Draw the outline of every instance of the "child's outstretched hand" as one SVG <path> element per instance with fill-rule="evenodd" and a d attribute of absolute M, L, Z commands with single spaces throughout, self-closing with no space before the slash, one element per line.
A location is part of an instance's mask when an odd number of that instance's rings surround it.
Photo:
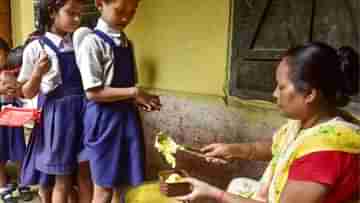
<path fill-rule="evenodd" d="M 151 97 L 150 102 L 149 102 L 151 106 L 153 111 L 159 111 L 161 108 L 161 104 L 159 96 L 155 95 L 150 95 Z"/>
<path fill-rule="evenodd" d="M 36 76 L 41 77 L 49 71 L 50 67 L 50 60 L 46 52 L 44 51 L 43 50 L 40 54 L 39 58 L 36 62 L 35 64 L 35 68 L 33 73 L 35 77 Z"/>
<path fill-rule="evenodd" d="M 161 104 L 159 96 L 155 95 L 149 94 L 140 90 L 139 89 L 136 97 L 135 98 L 135 102 L 143 109 L 141 110 L 150 111 L 156 111 L 160 110 L 161 106 Z"/>

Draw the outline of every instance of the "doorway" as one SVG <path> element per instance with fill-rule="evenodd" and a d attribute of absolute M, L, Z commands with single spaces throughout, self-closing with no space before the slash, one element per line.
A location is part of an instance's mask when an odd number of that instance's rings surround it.
<path fill-rule="evenodd" d="M 6 40 L 9 44 L 10 45 L 12 45 L 11 36 L 11 13 L 10 4 L 10 0 L 0 0 L 0 37 Z"/>

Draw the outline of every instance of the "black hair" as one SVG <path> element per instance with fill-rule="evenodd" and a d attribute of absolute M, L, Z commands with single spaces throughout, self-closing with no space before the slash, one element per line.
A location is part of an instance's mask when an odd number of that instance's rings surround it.
<path fill-rule="evenodd" d="M 311 42 L 290 49 L 284 54 L 283 58 L 286 59 L 290 69 L 290 78 L 293 83 L 296 90 L 303 93 L 307 92 L 312 88 L 318 89 L 329 104 L 336 107 L 345 107 L 350 101 L 350 96 L 356 95 L 359 90 L 359 55 L 352 47 L 342 47 L 337 50 L 334 48 L 322 42 Z"/>
<path fill-rule="evenodd" d="M 10 50 L 7 60 L 7 69 L 19 68 L 17 67 L 21 66 L 22 62 L 23 46 L 19 46 Z"/>
<path fill-rule="evenodd" d="M 103 2 L 107 3 L 107 4 L 112 2 L 116 0 L 103 0 Z M 137 0 L 139 2 L 142 0 Z M 96 5 L 96 0 L 95 3 Z"/>
<path fill-rule="evenodd" d="M 40 38 L 43 34 L 40 30 L 35 30 L 35 31 L 29 34 L 23 45 L 24 48 L 31 42 L 35 40 Z"/>
<path fill-rule="evenodd" d="M 106 3 L 110 3 L 116 0 L 102 0 Z M 141 0 L 137 0 L 139 1 Z"/>
<path fill-rule="evenodd" d="M 8 52 L 10 51 L 10 47 L 8 43 L 2 38 L 0 36 L 0 49 L 5 51 Z"/>
<path fill-rule="evenodd" d="M 57 12 L 61 9 L 60 8 L 64 6 L 68 0 L 40 0 L 39 5 L 39 18 L 38 20 L 39 30 L 43 33 L 50 29 L 53 24 L 53 21 L 50 16 L 52 12 Z"/>
<path fill-rule="evenodd" d="M 40 0 L 39 4 L 38 29 L 40 31 L 43 33 L 50 29 L 54 22 L 53 21 L 51 18 L 51 14 L 55 12 L 56 14 L 69 0 Z M 77 0 L 80 1 L 85 1 L 83 0 Z"/>

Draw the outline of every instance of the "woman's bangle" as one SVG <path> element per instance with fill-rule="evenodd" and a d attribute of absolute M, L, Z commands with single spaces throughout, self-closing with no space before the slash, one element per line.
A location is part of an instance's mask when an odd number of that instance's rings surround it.
<path fill-rule="evenodd" d="M 223 203 L 224 199 L 225 191 L 220 190 L 216 195 L 215 199 L 216 197 L 216 201 L 220 202 L 218 203 Z"/>

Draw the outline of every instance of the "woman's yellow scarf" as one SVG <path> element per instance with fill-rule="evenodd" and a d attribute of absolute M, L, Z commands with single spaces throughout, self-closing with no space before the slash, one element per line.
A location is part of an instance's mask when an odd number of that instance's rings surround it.
<path fill-rule="evenodd" d="M 269 164 L 261 180 L 261 186 L 259 191 L 255 194 L 253 198 L 271 203 L 279 203 L 281 195 L 288 178 L 289 169 L 294 160 L 298 159 L 313 152 L 326 151 L 337 151 L 358 154 L 360 154 L 360 121 L 349 114 L 344 112 L 342 117 L 347 118 L 351 118 L 352 122 L 348 122 L 338 117 L 326 122 L 317 125 L 311 128 L 301 130 L 299 121 L 291 120 L 276 132 L 273 138 L 273 147 L 272 145 L 273 158 Z"/>

